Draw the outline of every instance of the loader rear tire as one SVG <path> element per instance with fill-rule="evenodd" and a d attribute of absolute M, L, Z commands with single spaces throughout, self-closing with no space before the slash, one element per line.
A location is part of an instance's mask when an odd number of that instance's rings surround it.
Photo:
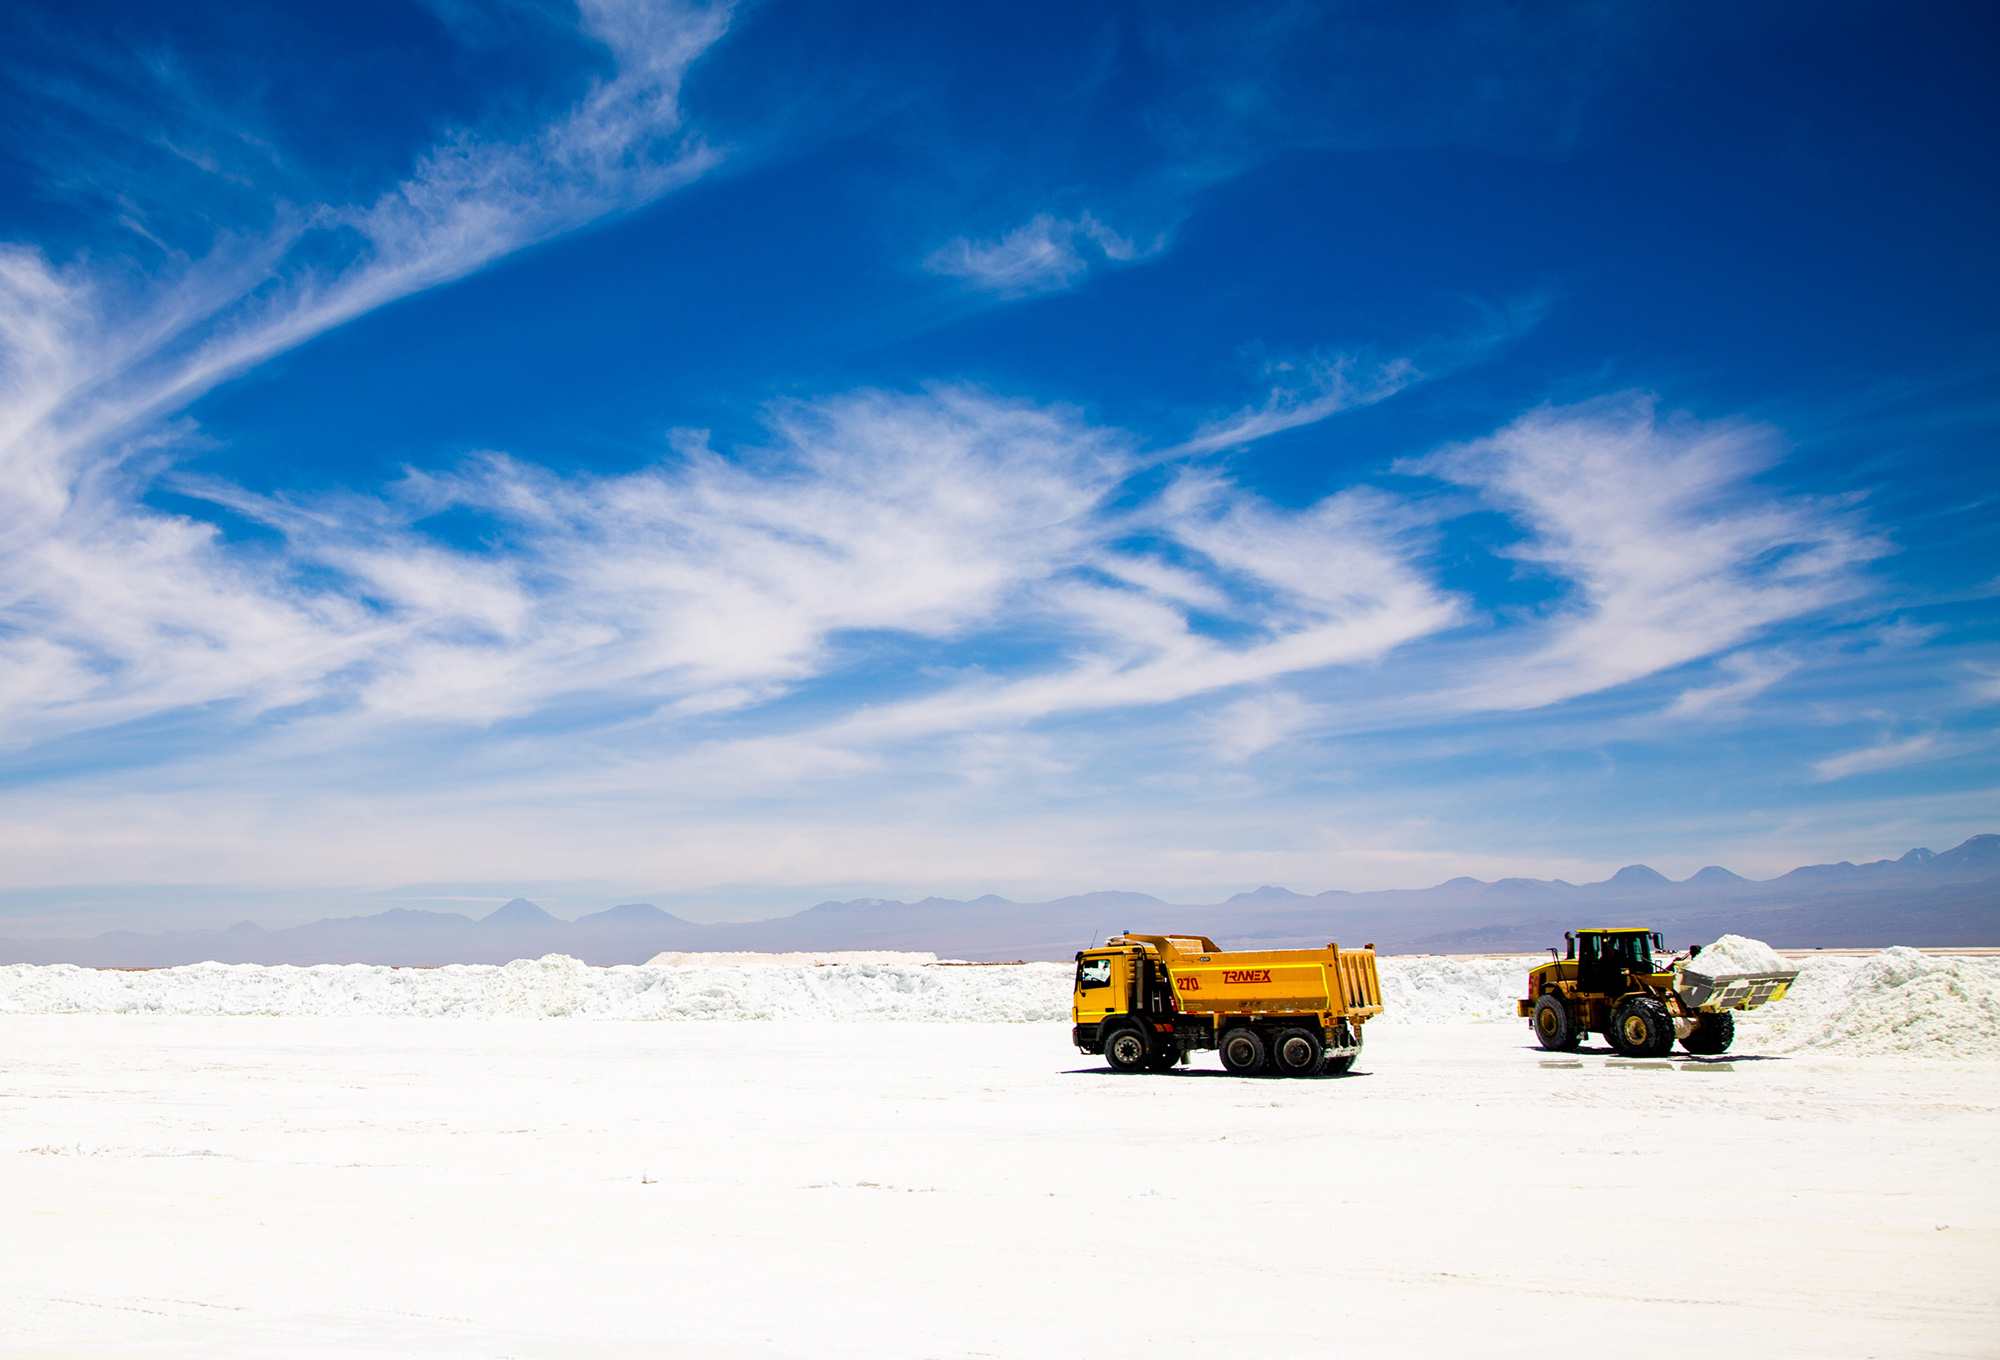
<path fill-rule="evenodd" d="M 1735 1027 L 1733 1012 L 1723 1011 L 1715 1013 L 1704 1013 L 1700 1016 L 1697 1028 L 1680 1042 L 1689 1054 L 1705 1056 L 1719 1055 L 1726 1052 L 1733 1043 Z"/>
<path fill-rule="evenodd" d="M 1614 1047 L 1624 1056 L 1634 1058 L 1663 1057 L 1671 1053 L 1675 1038 L 1672 1018 L 1665 1005 L 1652 996 L 1635 996 L 1621 1003 L 1613 1013 L 1610 1035 Z"/>
<path fill-rule="evenodd" d="M 1145 1033 L 1130 1025 L 1121 1025 L 1104 1035 L 1102 1042 L 1103 1054 L 1112 1071 L 1120 1073 L 1132 1073 L 1145 1070 L 1154 1050 Z"/>
<path fill-rule="evenodd" d="M 1262 1038 L 1255 1030 L 1238 1027 L 1225 1032 L 1218 1046 L 1223 1065 L 1232 1075 L 1245 1076 L 1255 1075 L 1265 1065 L 1267 1054 L 1266 1046 Z"/>
<path fill-rule="evenodd" d="M 1293 1027 L 1280 1031 L 1275 1037 L 1271 1050 L 1271 1056 L 1275 1069 L 1280 1076 L 1301 1078 L 1315 1076 L 1319 1073 L 1324 1056 L 1324 1045 L 1319 1036 L 1308 1029 Z"/>
<path fill-rule="evenodd" d="M 1533 1008 L 1531 1023 L 1538 1041 L 1544 1049 L 1552 1051 L 1568 1051 L 1576 1049 L 1580 1044 L 1582 1036 L 1573 1024 L 1567 1007 L 1558 995 L 1542 995 Z"/>

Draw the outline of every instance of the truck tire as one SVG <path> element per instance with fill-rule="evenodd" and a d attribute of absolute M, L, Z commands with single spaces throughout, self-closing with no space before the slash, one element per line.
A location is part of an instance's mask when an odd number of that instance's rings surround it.
<path fill-rule="evenodd" d="M 1567 1007 L 1558 995 L 1546 994 L 1537 999 L 1531 1015 L 1531 1025 L 1540 1044 L 1547 1051 L 1568 1051 L 1576 1049 L 1580 1045 L 1582 1036 L 1572 1023 Z"/>
<path fill-rule="evenodd" d="M 1622 1055 L 1633 1058 L 1660 1057 L 1670 1054 L 1675 1040 L 1672 1018 L 1665 1005 L 1653 996 L 1633 996 L 1618 1005 L 1613 1015 L 1610 1034 L 1613 1045 Z"/>
<path fill-rule="evenodd" d="M 1725 1053 L 1733 1043 L 1735 1026 L 1733 1011 L 1700 1014 L 1697 1028 L 1681 1041 L 1684 1048 L 1690 1054 L 1709 1056 Z"/>
<path fill-rule="evenodd" d="M 1242 1076 L 1255 1075 L 1265 1064 L 1267 1055 L 1266 1046 L 1262 1038 L 1255 1030 L 1238 1026 L 1225 1032 L 1218 1045 L 1218 1050 L 1226 1070 L 1235 1075 Z"/>
<path fill-rule="evenodd" d="M 1181 1062 L 1183 1054 L 1178 1038 L 1172 1034 L 1153 1034 L 1146 1066 L 1148 1071 L 1162 1072 L 1170 1070 Z"/>
<path fill-rule="evenodd" d="M 1104 1034 L 1102 1038 L 1103 1056 L 1112 1071 L 1120 1073 L 1138 1072 L 1146 1069 L 1153 1048 L 1144 1032 L 1130 1025 L 1121 1025 Z"/>
<path fill-rule="evenodd" d="M 1306 1028 L 1294 1027 L 1280 1031 L 1275 1037 L 1271 1047 L 1271 1056 L 1275 1069 L 1280 1076 L 1300 1078 L 1318 1076 L 1324 1057 L 1324 1044 L 1318 1035 Z"/>
<path fill-rule="evenodd" d="M 1327 1075 L 1346 1075 L 1358 1058 L 1358 1054 L 1326 1058 L 1323 1062 L 1322 1072 Z M 1365 1030 L 1357 1025 L 1353 1029 L 1356 1050 L 1362 1048 L 1365 1038 Z"/>

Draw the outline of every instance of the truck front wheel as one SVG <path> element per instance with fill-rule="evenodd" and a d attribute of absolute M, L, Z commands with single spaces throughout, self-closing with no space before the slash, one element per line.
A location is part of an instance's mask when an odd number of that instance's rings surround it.
<path fill-rule="evenodd" d="M 1223 1065 L 1232 1074 L 1242 1076 L 1255 1075 L 1264 1065 L 1267 1054 L 1263 1039 L 1254 1030 L 1246 1028 L 1234 1028 L 1225 1032 L 1218 1046 Z"/>
<path fill-rule="evenodd" d="M 1145 1070 L 1150 1056 L 1150 1047 L 1144 1034 L 1130 1025 L 1116 1028 L 1103 1038 L 1102 1049 L 1107 1063 L 1114 1072 L 1129 1073 Z"/>

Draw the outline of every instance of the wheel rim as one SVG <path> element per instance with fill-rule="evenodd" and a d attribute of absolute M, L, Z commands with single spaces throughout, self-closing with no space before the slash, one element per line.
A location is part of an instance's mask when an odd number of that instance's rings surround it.
<path fill-rule="evenodd" d="M 1254 1046 L 1244 1039 L 1235 1039 L 1228 1046 L 1226 1055 L 1233 1066 L 1247 1066 L 1255 1060 Z"/>
<path fill-rule="evenodd" d="M 1294 1037 L 1286 1042 L 1281 1051 L 1281 1060 L 1288 1066 L 1294 1068 L 1303 1068 L 1310 1062 L 1312 1054 L 1310 1044 L 1306 1039 Z"/>
<path fill-rule="evenodd" d="M 1137 1037 L 1128 1031 L 1117 1036 L 1112 1040 L 1111 1051 L 1114 1061 L 1126 1064 L 1136 1064 L 1143 1056 L 1143 1046 Z"/>
<path fill-rule="evenodd" d="M 1636 1014 L 1626 1016 L 1623 1027 L 1623 1032 L 1627 1043 L 1635 1046 L 1644 1044 L 1649 1037 L 1649 1028 L 1643 1016 Z"/>
<path fill-rule="evenodd" d="M 1552 1007 L 1543 1007 L 1538 1014 L 1538 1029 L 1545 1037 L 1554 1038 L 1558 1028 L 1556 1015 Z"/>

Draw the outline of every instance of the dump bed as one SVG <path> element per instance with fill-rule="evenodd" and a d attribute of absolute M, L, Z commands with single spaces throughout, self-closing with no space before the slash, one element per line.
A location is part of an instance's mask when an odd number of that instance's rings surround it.
<path fill-rule="evenodd" d="M 1336 943 L 1319 950 L 1219 951 L 1204 937 L 1166 936 L 1125 936 L 1129 940 L 1154 946 L 1169 976 L 1179 1010 L 1185 1014 L 1321 1014 L 1361 1021 L 1381 1013 L 1382 999 L 1375 955 L 1371 949 L 1343 950 Z"/>

